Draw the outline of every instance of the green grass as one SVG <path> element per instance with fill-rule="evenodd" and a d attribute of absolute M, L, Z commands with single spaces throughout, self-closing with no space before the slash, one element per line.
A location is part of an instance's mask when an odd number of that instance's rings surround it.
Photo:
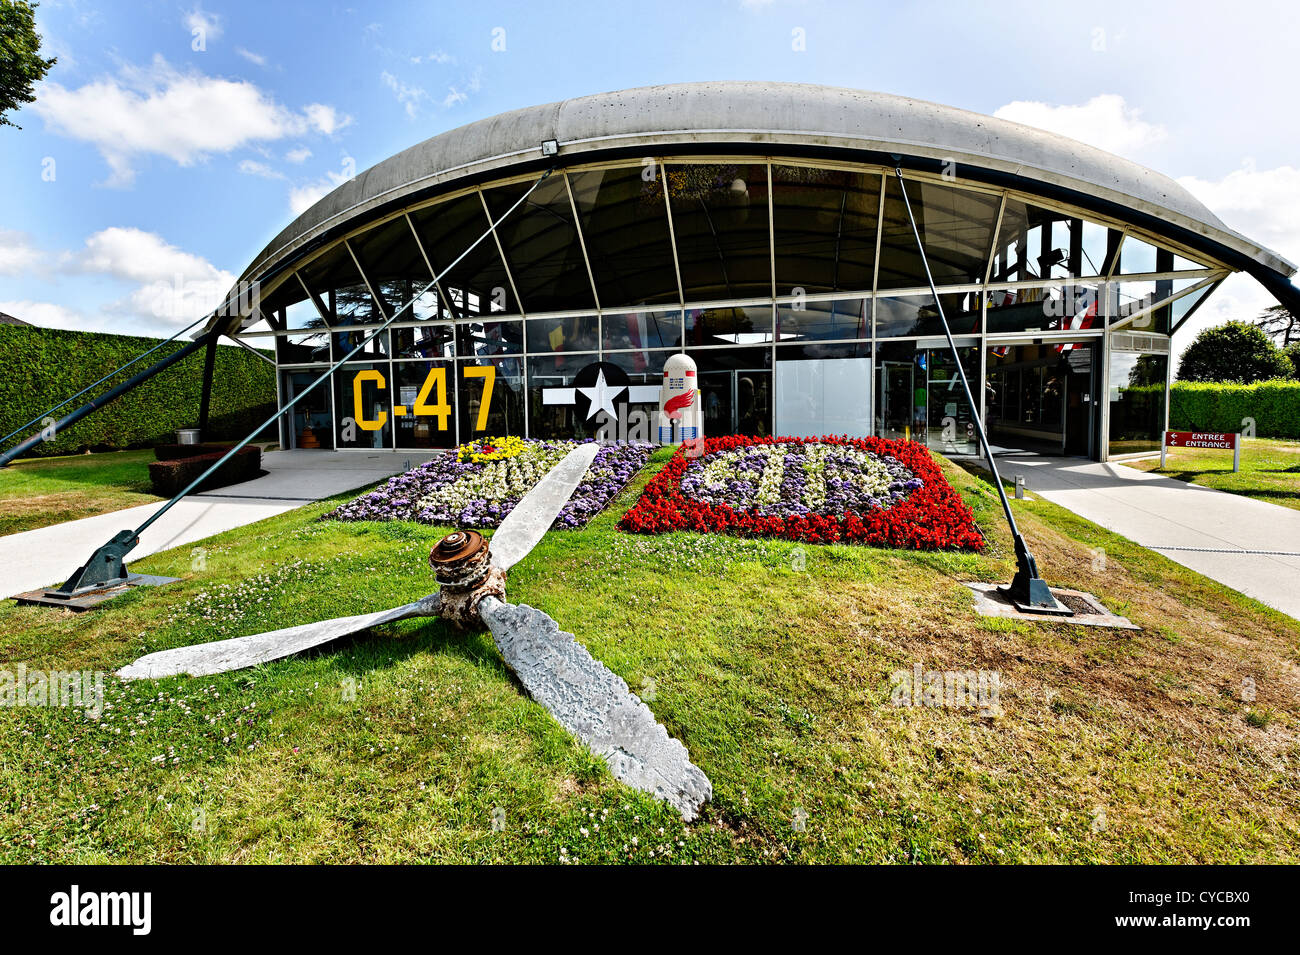
<path fill-rule="evenodd" d="M 1300 440 L 1258 439 L 1244 439 L 1241 452 L 1240 471 L 1232 472 L 1233 452 L 1207 449 L 1173 449 L 1167 452 L 1167 467 L 1161 471 L 1159 457 L 1123 463 L 1145 471 L 1154 471 L 1172 478 L 1293 508 L 1300 509 Z"/>
<path fill-rule="evenodd" d="M 124 684 L 110 678 L 102 721 L 62 708 L 0 708 L 0 862 L 606 862 L 1300 862 L 1300 624 L 1041 500 L 1014 506 L 1048 580 L 1089 590 L 1145 628 L 1137 633 L 978 618 L 961 580 L 1007 580 L 1013 563 L 993 489 L 945 465 L 992 540 L 989 554 L 918 553 L 695 536 L 631 537 L 614 529 L 649 471 L 583 532 L 552 533 L 510 573 L 509 598 L 545 609 L 638 692 L 713 781 L 716 797 L 692 826 L 647 796 L 625 788 L 518 688 L 486 633 L 455 633 L 439 621 L 408 621 L 293 659 L 218 677 Z M 210 539 L 205 570 L 192 570 L 188 547 L 137 562 L 135 569 L 185 578 L 173 587 L 138 590 L 88 614 L 4 606 L 0 623 L 0 667 L 116 669 L 144 652 L 397 605 L 434 589 L 426 553 L 444 530 L 416 525 L 315 522 L 343 496 Z M 919 663 L 929 669 L 991 669 L 1001 674 L 1000 712 L 892 706 L 889 674 Z"/>
<path fill-rule="evenodd" d="M 147 465 L 155 459 L 151 449 L 20 460 L 0 471 L 0 536 L 162 500 L 151 492 Z"/>

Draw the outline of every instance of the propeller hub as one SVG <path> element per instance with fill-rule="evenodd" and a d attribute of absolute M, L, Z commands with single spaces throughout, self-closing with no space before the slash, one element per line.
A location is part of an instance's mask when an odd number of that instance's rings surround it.
<path fill-rule="evenodd" d="M 440 615 L 455 624 L 464 627 L 481 625 L 478 615 L 478 603 L 485 596 L 490 594 L 504 600 L 505 573 L 493 565 L 488 542 L 478 532 L 471 530 L 458 530 L 442 538 L 431 551 L 429 561 L 442 588 Z"/>

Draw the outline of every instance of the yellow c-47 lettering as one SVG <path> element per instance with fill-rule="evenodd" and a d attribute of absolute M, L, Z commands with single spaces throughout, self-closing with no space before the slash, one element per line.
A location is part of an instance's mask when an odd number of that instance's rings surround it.
<path fill-rule="evenodd" d="M 434 367 L 428 372 L 411 411 L 415 416 L 436 418 L 438 431 L 447 431 L 452 408 L 448 400 L 446 367 Z M 374 382 L 379 390 L 386 390 L 386 380 L 379 370 L 369 369 L 356 372 L 353 381 L 354 417 L 358 427 L 369 432 L 383 428 L 388 418 L 388 411 L 379 411 L 374 419 L 365 417 L 365 403 L 363 399 L 363 386 L 365 382 Z M 475 425 L 475 431 L 483 431 L 487 428 L 496 369 L 493 365 L 463 367 L 463 374 L 466 379 L 483 378 L 483 392 Z M 436 403 L 429 404 L 430 393 L 436 390 Z"/>

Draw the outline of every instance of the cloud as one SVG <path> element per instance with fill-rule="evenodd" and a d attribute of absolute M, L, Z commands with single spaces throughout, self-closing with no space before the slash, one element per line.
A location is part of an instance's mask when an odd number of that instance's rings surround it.
<path fill-rule="evenodd" d="M 17 231 L 0 229 L 0 275 L 20 276 L 43 270 L 49 263 L 49 257 L 37 248 L 29 235 Z"/>
<path fill-rule="evenodd" d="M 384 71 L 381 75 L 381 80 L 394 94 L 399 103 L 403 105 L 409 118 L 414 119 L 417 115 L 420 102 L 428 96 L 424 88 L 406 85 L 391 73 Z"/>
<path fill-rule="evenodd" d="M 281 105 L 251 82 L 208 76 L 196 71 L 181 72 L 157 55 L 147 68 L 125 67 L 117 76 L 103 78 L 71 90 L 55 83 L 44 83 L 32 108 L 44 119 L 47 129 L 95 145 L 110 167 L 109 185 L 129 185 L 134 176 L 134 160 L 143 155 L 162 155 L 185 167 L 216 153 L 226 153 L 246 145 L 315 133 L 331 135 L 351 121 L 325 104 L 309 104 L 299 113 Z"/>
<path fill-rule="evenodd" d="M 0 301 L 0 311 L 31 324 L 43 327 L 96 331 L 106 331 L 121 330 L 111 328 L 104 319 L 89 320 L 78 311 L 58 304 L 28 300 L 15 300 L 11 301 Z"/>
<path fill-rule="evenodd" d="M 476 68 L 474 72 L 459 85 L 450 86 L 447 93 L 442 102 L 443 108 L 450 108 L 469 99 L 469 94 L 478 92 L 481 87 L 481 68 Z"/>
<path fill-rule="evenodd" d="M 312 156 L 312 150 L 306 147 L 297 147 L 286 152 L 284 157 L 286 161 L 296 164 L 300 164 Z"/>
<path fill-rule="evenodd" d="M 456 62 L 456 57 L 441 50 L 424 55 L 415 55 L 410 57 L 410 62 L 416 66 L 424 62 L 440 65 L 444 65 Z"/>
<path fill-rule="evenodd" d="M 263 55 L 251 51 L 243 47 L 236 47 L 236 54 L 248 61 L 258 66 L 265 66 L 267 62 L 267 58 Z"/>
<path fill-rule="evenodd" d="M 1003 106 L 994 112 L 996 117 L 1021 123 L 1066 136 L 1119 155 L 1136 154 L 1168 137 L 1164 126 L 1143 121 L 1140 109 L 1128 107 L 1123 96 L 1115 94 L 1101 94 L 1080 105 L 1055 106 L 1036 101 L 1016 101 Z"/>
<path fill-rule="evenodd" d="M 249 159 L 244 159 L 238 165 L 238 172 L 245 174 L 270 179 L 284 179 L 284 175 L 265 163 Z"/>
<path fill-rule="evenodd" d="M 331 171 L 318 180 L 291 188 L 289 196 L 290 207 L 294 215 L 300 215 L 335 188 L 348 180 L 349 176 L 344 174 Z"/>
<path fill-rule="evenodd" d="M 186 12 L 183 22 L 192 35 L 196 34 L 212 40 L 218 39 L 223 34 L 223 26 L 221 18 L 217 15 L 202 10 L 201 6 L 197 6 L 191 10 Z"/>

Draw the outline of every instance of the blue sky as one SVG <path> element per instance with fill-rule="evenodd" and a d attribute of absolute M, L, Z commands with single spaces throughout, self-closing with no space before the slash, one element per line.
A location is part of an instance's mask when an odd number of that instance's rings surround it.
<path fill-rule="evenodd" d="M 204 2 L 44 0 L 37 12 L 48 53 L 60 57 L 32 105 L 12 117 L 24 129 L 0 128 L 0 169 L 9 185 L 0 213 L 0 310 L 39 324 L 111 331 L 169 333 L 194 318 L 295 214 L 337 182 L 426 137 L 505 110 L 600 91 L 666 82 L 717 79 L 802 81 L 899 93 L 1045 126 L 1124 155 L 1183 181 L 1232 227 L 1300 262 L 1300 128 L 1289 120 L 1298 51 L 1293 11 L 1286 3 L 996 3 L 840 3 L 790 0 L 521 3 Z M 1271 301 L 1250 279 L 1237 276 L 1220 290 L 1198 324 L 1252 315 Z"/>

